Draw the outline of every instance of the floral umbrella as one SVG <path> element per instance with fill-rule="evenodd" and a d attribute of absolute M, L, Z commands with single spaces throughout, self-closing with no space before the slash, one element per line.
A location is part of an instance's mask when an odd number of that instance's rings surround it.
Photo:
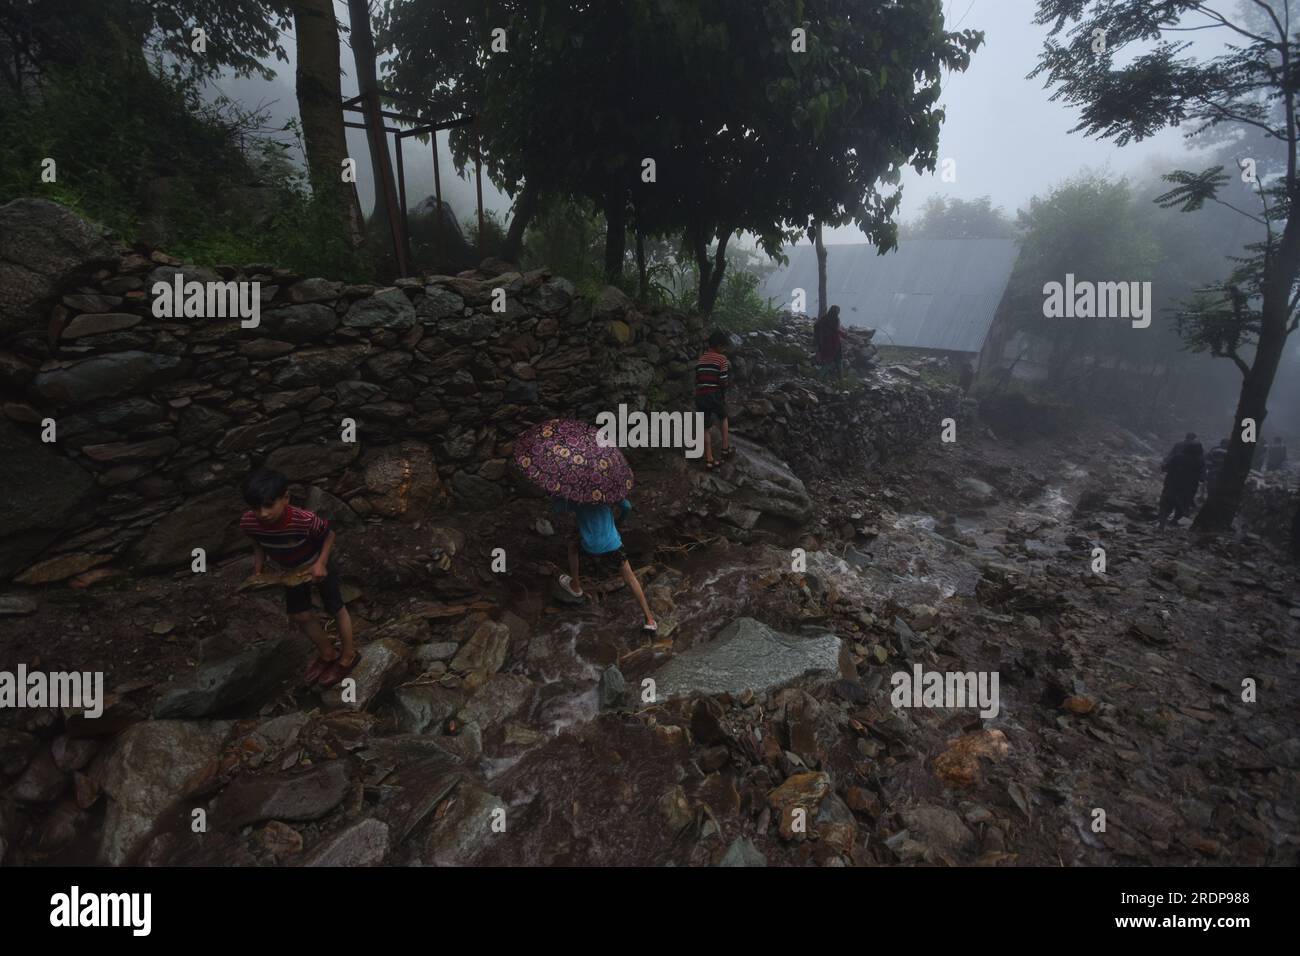
<path fill-rule="evenodd" d="M 555 419 L 534 426 L 517 438 L 514 445 L 513 461 L 529 479 L 547 494 L 580 503 L 600 503 L 615 504 L 627 497 L 633 486 L 633 473 L 618 447 L 602 447 L 597 439 L 599 429 L 575 420 Z"/>

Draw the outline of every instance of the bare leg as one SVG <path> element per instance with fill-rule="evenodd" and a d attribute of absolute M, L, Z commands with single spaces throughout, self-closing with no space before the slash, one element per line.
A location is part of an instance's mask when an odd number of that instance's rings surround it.
<path fill-rule="evenodd" d="M 629 562 L 625 559 L 620 569 L 621 576 L 636 598 L 642 609 L 647 624 L 652 625 L 656 623 L 641 586 Z"/>
<path fill-rule="evenodd" d="M 568 546 L 568 552 L 571 582 L 574 590 L 580 592 L 582 591 L 580 579 L 580 563 L 578 546 L 576 541 L 570 540 Z"/>
<path fill-rule="evenodd" d="M 347 607 L 342 607 L 335 616 L 341 641 L 340 659 L 345 666 L 351 664 L 355 655 L 353 643 L 353 633 L 351 619 Z"/>
<path fill-rule="evenodd" d="M 338 656 L 329 637 L 325 634 L 314 612 L 306 611 L 291 615 L 299 629 L 311 639 L 316 646 L 321 659 L 328 661 L 335 660 Z"/>
<path fill-rule="evenodd" d="M 704 451 L 706 463 L 713 463 L 714 459 L 712 452 L 711 428 L 706 426 L 704 433 Z"/>
<path fill-rule="evenodd" d="M 724 453 L 730 448 L 729 437 L 729 418 L 723 416 L 721 423 L 722 449 Z"/>

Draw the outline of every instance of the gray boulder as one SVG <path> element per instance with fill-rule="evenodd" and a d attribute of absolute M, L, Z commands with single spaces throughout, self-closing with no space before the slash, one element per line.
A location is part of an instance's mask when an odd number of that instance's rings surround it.
<path fill-rule="evenodd" d="M 736 453 L 720 472 L 706 477 L 703 482 L 705 488 L 726 499 L 729 509 L 750 510 L 801 524 L 812 516 L 812 504 L 805 486 L 786 464 L 765 447 L 733 434 L 730 441 Z"/>
<path fill-rule="evenodd" d="M 204 771 L 216 761 L 231 724 L 226 722 L 147 721 L 132 725 L 116 738 L 103 770 L 102 788 L 109 797 L 100 846 L 100 857 L 104 863 L 114 866 L 127 865 L 146 843 L 154 830 L 181 800 L 188 799 L 203 782 Z"/>
<path fill-rule="evenodd" d="M 77 277 L 115 263 L 117 256 L 105 230 L 86 221 L 65 207 L 47 200 L 24 198 L 0 206 L 0 339 L 23 329 L 43 328 L 47 319 L 45 310 L 65 284 Z"/>
<path fill-rule="evenodd" d="M 721 630 L 713 641 L 693 647 L 669 661 L 654 674 L 659 700 L 691 694 L 740 693 L 747 689 L 760 693 L 805 675 L 837 672 L 841 640 L 831 633 L 802 637 L 779 632 L 752 618 L 739 618 Z"/>
<path fill-rule="evenodd" d="M 243 653 L 204 665 L 190 678 L 173 686 L 159 697 L 154 708 L 154 718 L 182 717 L 195 718 L 219 714 L 241 704 L 259 703 L 272 693 L 300 661 L 302 648 L 300 642 L 288 636 L 276 641 L 266 641 Z"/>
<path fill-rule="evenodd" d="M 326 815 L 341 803 L 349 788 L 350 776 L 346 760 L 331 760 L 313 766 L 304 773 L 283 773 L 260 776 L 240 776 L 225 789 L 211 807 L 207 818 L 213 826 L 223 830 L 234 830 L 247 824 L 267 820 L 294 821 L 316 820 Z"/>
<path fill-rule="evenodd" d="M 81 405 L 97 400 L 140 391 L 159 383 L 183 376 L 190 368 L 190 361 L 175 356 L 137 351 L 123 351 L 90 358 L 70 366 L 39 373 L 30 386 L 31 392 L 42 401 L 60 407 Z"/>
<path fill-rule="evenodd" d="M 0 500 L 0 578 L 6 578 L 25 566 L 64 531 L 74 519 L 80 507 L 97 489 L 92 476 L 70 460 L 56 453 L 46 444 L 30 439 L 7 421 L 0 419 L 0 488 L 5 489 Z"/>

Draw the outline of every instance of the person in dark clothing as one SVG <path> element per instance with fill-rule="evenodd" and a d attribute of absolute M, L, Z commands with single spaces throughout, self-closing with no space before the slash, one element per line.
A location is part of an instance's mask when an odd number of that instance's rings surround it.
<path fill-rule="evenodd" d="M 1167 468 L 1171 460 L 1183 450 L 1187 447 L 1193 444 L 1199 445 L 1196 434 L 1192 432 L 1188 432 L 1185 436 L 1184 440 L 1175 444 L 1170 452 L 1165 459 L 1162 468 Z"/>
<path fill-rule="evenodd" d="M 1300 498 L 1298 498 L 1291 528 L 1291 544 L 1293 557 L 1300 562 Z"/>
<path fill-rule="evenodd" d="M 1267 447 L 1266 457 L 1265 470 L 1270 471 L 1274 471 L 1282 469 L 1287 459 L 1287 448 L 1280 437 L 1275 437 L 1272 444 Z"/>
<path fill-rule="evenodd" d="M 974 380 L 975 372 L 973 365 L 968 361 L 961 366 L 959 383 L 964 395 L 969 393 Z"/>
<path fill-rule="evenodd" d="M 1226 459 L 1231 439 L 1221 439 L 1217 445 L 1206 454 L 1205 461 L 1205 484 L 1207 492 L 1212 490 L 1224 463 Z"/>
<path fill-rule="evenodd" d="M 828 380 L 833 373 L 839 381 L 843 378 L 843 344 L 846 337 L 841 327 L 839 305 L 832 305 L 824 316 L 817 320 L 814 326 L 814 345 L 816 350 L 814 361 L 819 370 L 819 376 Z"/>
<path fill-rule="evenodd" d="M 1202 446 L 1191 437 L 1172 453 L 1163 466 L 1165 473 L 1159 508 L 1159 525 L 1162 529 L 1172 511 L 1174 524 L 1193 510 L 1195 493 L 1204 473 L 1204 455 Z"/>

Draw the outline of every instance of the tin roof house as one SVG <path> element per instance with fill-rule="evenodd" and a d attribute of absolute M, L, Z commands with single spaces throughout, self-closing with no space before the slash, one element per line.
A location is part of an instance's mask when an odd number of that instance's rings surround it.
<path fill-rule="evenodd" d="M 973 354 L 982 352 L 1020 250 L 1013 239 L 974 239 L 916 239 L 900 241 L 897 250 L 880 256 L 875 246 L 868 243 L 827 246 L 828 302 L 840 306 L 841 321 L 845 326 L 876 328 L 875 345 Z M 803 288 L 810 312 L 816 311 L 817 269 L 815 250 L 810 244 L 789 248 L 789 264 L 774 271 L 760 289 L 760 294 L 779 303 L 791 303 L 793 290 Z"/>

